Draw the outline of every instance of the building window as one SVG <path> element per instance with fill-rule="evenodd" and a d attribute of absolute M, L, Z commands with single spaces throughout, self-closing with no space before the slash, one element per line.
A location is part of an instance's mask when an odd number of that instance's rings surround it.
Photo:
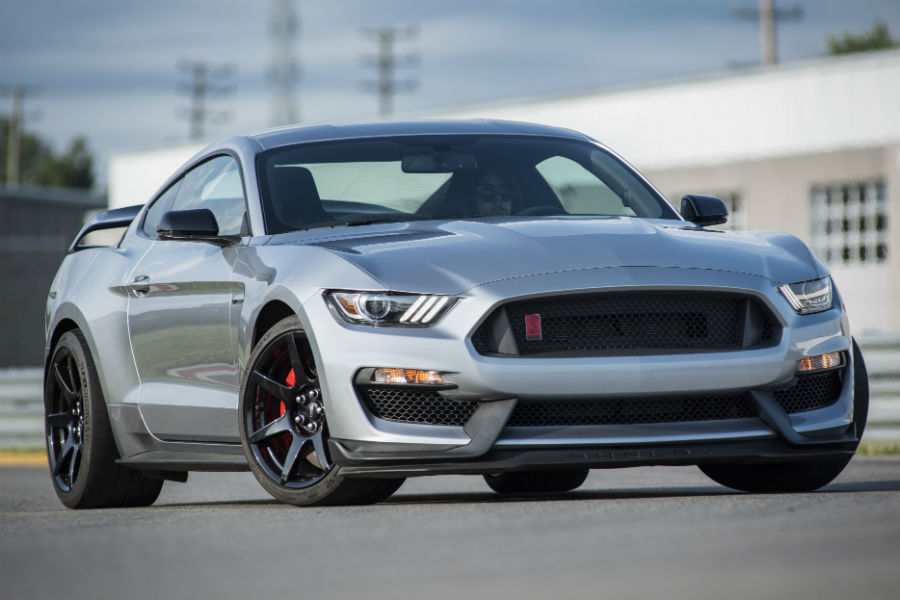
<path fill-rule="evenodd" d="M 873 264 L 885 262 L 888 254 L 888 211 L 884 181 L 844 183 L 816 186 L 811 189 L 810 204 L 811 217 L 810 236 L 813 252 L 828 265 Z"/>

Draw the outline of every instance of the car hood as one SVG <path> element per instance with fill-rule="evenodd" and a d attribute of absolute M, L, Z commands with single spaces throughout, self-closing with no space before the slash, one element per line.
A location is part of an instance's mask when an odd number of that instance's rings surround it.
<path fill-rule="evenodd" d="M 764 277 L 776 283 L 806 280 L 824 275 L 806 246 L 792 235 L 769 232 L 739 233 L 703 230 L 681 221 L 650 220 L 624 217 L 596 218 L 545 218 L 431 221 L 378 225 L 306 233 L 301 242 L 318 246 L 341 256 L 393 290 L 457 294 L 484 283 L 509 278 L 584 269 L 619 267 L 657 267 L 729 271 Z"/>

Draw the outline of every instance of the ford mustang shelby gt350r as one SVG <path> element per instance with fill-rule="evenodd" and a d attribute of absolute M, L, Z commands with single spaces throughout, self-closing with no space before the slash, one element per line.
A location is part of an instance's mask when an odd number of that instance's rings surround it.
<path fill-rule="evenodd" d="M 45 383 L 46 439 L 53 484 L 61 502 L 70 507 L 150 505 L 166 480 L 185 481 L 190 470 L 250 470 L 274 498 L 298 505 L 378 502 L 396 491 L 406 476 L 480 473 L 499 493 L 558 492 L 578 488 L 591 468 L 695 464 L 718 483 L 748 491 L 807 491 L 828 484 L 851 459 L 862 433 L 868 406 L 868 379 L 837 290 L 822 263 L 794 236 L 769 232 L 723 232 L 709 227 L 725 222 L 727 210 L 717 197 L 687 195 L 678 213 L 648 181 L 605 146 L 577 132 L 523 123 L 473 121 L 294 127 L 227 139 L 204 150 L 179 169 L 146 205 L 105 211 L 86 223 L 57 273 L 47 301 Z M 111 246 L 90 243 L 98 231 L 116 228 L 125 232 Z"/>

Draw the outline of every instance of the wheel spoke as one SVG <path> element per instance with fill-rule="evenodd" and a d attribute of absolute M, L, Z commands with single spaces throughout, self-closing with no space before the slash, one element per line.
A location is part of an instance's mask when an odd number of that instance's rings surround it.
<path fill-rule="evenodd" d="M 66 380 L 61 371 L 59 363 L 53 364 L 54 377 L 60 387 L 63 395 L 66 400 L 72 400 L 76 395 L 75 391 Z"/>
<path fill-rule="evenodd" d="M 321 431 L 310 438 L 319 464 L 322 471 L 328 471 L 331 466 L 330 462 L 328 461 L 322 432 Z"/>
<path fill-rule="evenodd" d="M 271 437 L 286 432 L 290 432 L 291 428 L 289 418 L 289 413 L 286 413 L 273 421 L 265 425 L 248 436 L 248 441 L 254 444 Z"/>
<path fill-rule="evenodd" d="M 293 469 L 302 447 L 305 441 L 301 436 L 294 435 L 292 442 L 283 463 L 281 475 L 281 483 L 285 484 L 288 480 Z"/>
<path fill-rule="evenodd" d="M 75 472 L 81 452 L 80 447 L 73 445 L 73 449 L 69 463 L 68 476 L 69 474 L 69 483 L 71 486 L 74 482 L 75 476 Z"/>
<path fill-rule="evenodd" d="M 74 420 L 74 418 L 71 412 L 64 412 L 48 414 L 46 417 L 46 422 L 49 427 L 64 427 Z"/>
<path fill-rule="evenodd" d="M 56 462 L 53 469 L 53 475 L 55 476 L 60 474 L 66 461 L 66 457 L 75 450 L 76 446 L 72 440 L 72 433 L 67 438 L 56 458 Z"/>
<path fill-rule="evenodd" d="M 259 371 L 255 369 L 252 374 L 256 383 L 267 392 L 276 397 L 287 404 L 293 402 L 294 397 L 290 388 L 268 377 Z"/>
<path fill-rule="evenodd" d="M 290 359 L 291 366 L 294 372 L 297 386 L 311 384 L 315 382 L 315 378 L 311 377 L 308 372 L 308 368 L 300 353 L 297 343 L 296 336 L 290 333 L 287 337 L 287 343 Z"/>

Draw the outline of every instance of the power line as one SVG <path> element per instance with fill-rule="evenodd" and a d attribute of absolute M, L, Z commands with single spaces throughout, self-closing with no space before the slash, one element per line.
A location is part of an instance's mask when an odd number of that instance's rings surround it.
<path fill-rule="evenodd" d="M 395 93 L 403 91 L 411 91 L 417 88 L 418 81 L 411 78 L 400 80 L 394 79 L 394 70 L 398 67 L 412 66 L 419 63 L 419 55 L 414 53 L 395 55 L 394 45 L 395 41 L 414 38 L 419 34 L 418 27 L 413 26 L 403 27 L 388 27 L 367 28 L 363 30 L 363 34 L 376 40 L 378 45 L 378 55 L 368 55 L 363 58 L 367 64 L 377 68 L 377 79 L 362 82 L 365 89 L 377 92 L 379 101 L 379 114 L 384 118 L 393 112 L 393 100 Z"/>
<path fill-rule="evenodd" d="M 24 118 L 24 103 L 27 95 L 32 95 L 40 91 L 40 86 L 16 85 L 11 86 L 1 85 L 0 92 L 9 93 L 11 100 L 11 106 L 8 129 L 7 142 L 7 148 L 6 183 L 8 187 L 18 187 L 20 180 L 21 140 Z"/>
<path fill-rule="evenodd" d="M 300 78 L 300 68 L 295 46 L 300 30 L 300 21 L 293 0 L 272 0 L 269 24 L 269 29 L 272 51 L 270 58 L 269 79 L 273 88 L 272 125 L 282 125 L 298 122 L 300 118 L 295 92 Z"/>
<path fill-rule="evenodd" d="M 767 66 L 775 65 L 778 61 L 777 56 L 777 42 L 776 25 L 778 21 L 801 20 L 804 16 L 804 10 L 800 5 L 787 9 L 778 9 L 775 5 L 775 0 L 759 0 L 759 9 L 753 9 L 737 7 L 731 10 L 738 19 L 759 21 L 760 39 L 761 64 Z"/>
<path fill-rule="evenodd" d="M 190 105 L 188 109 L 178 109 L 178 115 L 189 120 L 189 137 L 193 140 L 202 139 L 205 134 L 204 127 L 207 122 L 225 122 L 231 116 L 227 111 L 213 110 L 208 107 L 208 100 L 230 94 L 233 90 L 233 86 L 221 83 L 221 80 L 232 76 L 234 72 L 234 66 L 226 64 L 213 66 L 204 61 L 183 60 L 179 62 L 178 68 L 190 77 L 190 82 L 179 82 L 178 91 L 188 95 L 190 100 Z"/>

